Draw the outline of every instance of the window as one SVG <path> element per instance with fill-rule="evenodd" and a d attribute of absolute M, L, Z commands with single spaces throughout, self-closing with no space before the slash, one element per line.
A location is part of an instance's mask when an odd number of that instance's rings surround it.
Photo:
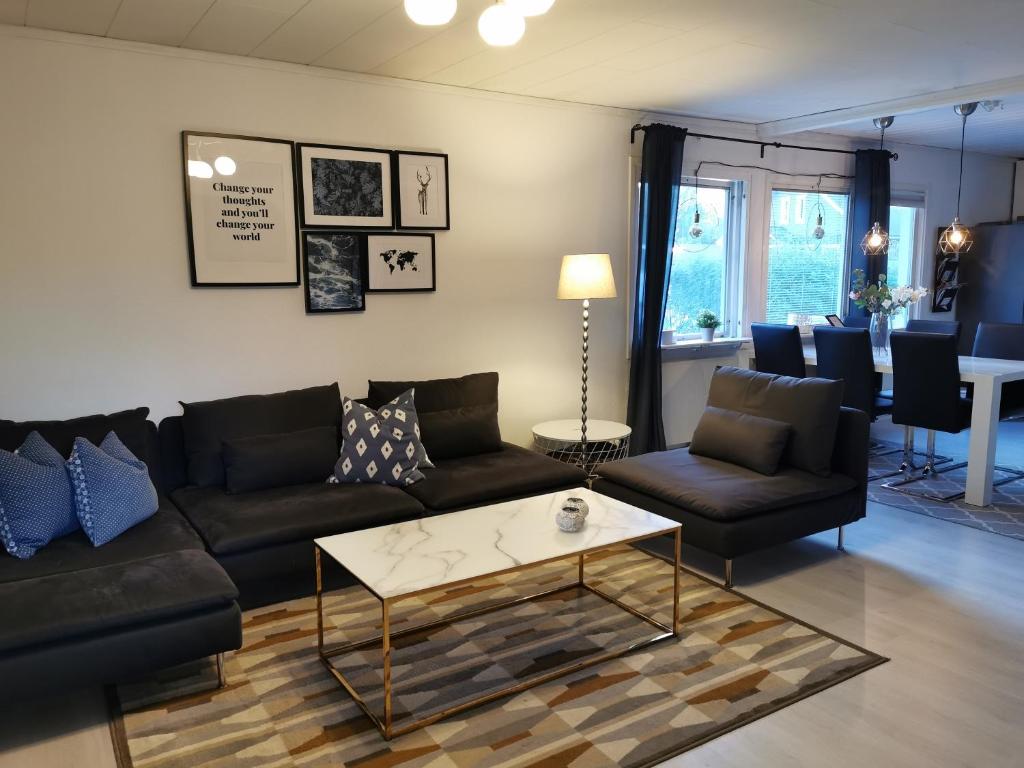
<path fill-rule="evenodd" d="M 716 313 L 723 323 L 719 331 L 722 335 L 733 335 L 739 325 L 739 285 L 742 272 L 740 224 L 742 220 L 742 182 L 711 182 L 702 178 L 695 193 L 693 186 L 684 186 L 680 191 L 664 325 L 664 329 L 675 331 L 677 337 L 697 334 L 696 317 L 701 310 L 708 309 Z M 701 232 L 696 238 L 692 231 L 695 211 L 699 211 Z"/>
<path fill-rule="evenodd" d="M 841 312 L 846 292 L 847 241 L 849 226 L 850 199 L 847 193 L 783 190 L 772 190 L 768 258 L 766 308 L 766 321 L 770 323 L 791 323 L 793 314 L 822 316 Z M 818 214 L 822 217 L 823 238 L 815 238 Z"/>

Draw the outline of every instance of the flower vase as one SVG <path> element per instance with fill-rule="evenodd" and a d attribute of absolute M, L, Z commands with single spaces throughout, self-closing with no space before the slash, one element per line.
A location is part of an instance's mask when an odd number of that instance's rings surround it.
<path fill-rule="evenodd" d="M 889 316 L 878 312 L 871 314 L 870 326 L 869 331 L 872 344 L 876 353 L 889 355 L 890 321 Z"/>

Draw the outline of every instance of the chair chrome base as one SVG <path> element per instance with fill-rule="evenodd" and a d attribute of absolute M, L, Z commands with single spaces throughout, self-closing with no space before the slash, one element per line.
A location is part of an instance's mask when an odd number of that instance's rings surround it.
<path fill-rule="evenodd" d="M 929 453 L 923 453 L 914 450 L 914 429 L 908 426 L 904 426 L 904 445 L 902 449 L 893 449 L 875 453 L 869 452 L 869 457 L 889 455 L 902 450 L 903 454 L 903 460 L 898 468 L 893 471 L 870 477 L 870 481 L 903 475 L 921 468 L 915 462 L 915 457 L 922 456 L 926 459 L 924 467 L 947 463 L 953 461 L 951 457 L 934 454 L 934 433 L 929 431 Z"/>
<path fill-rule="evenodd" d="M 724 574 L 724 586 L 727 588 L 732 588 L 733 584 L 733 563 L 731 558 L 729 559 L 725 559 L 724 563 L 725 567 Z"/>
<path fill-rule="evenodd" d="M 965 489 L 952 494 L 938 494 L 908 490 L 904 489 L 905 486 L 918 482 L 932 476 L 968 466 L 966 462 L 962 462 L 945 466 L 940 469 L 936 469 L 936 463 L 945 463 L 939 460 L 951 461 L 945 457 L 937 457 L 935 453 L 935 438 L 936 434 L 934 430 L 927 430 L 927 444 L 926 461 L 918 476 L 909 476 L 912 472 L 919 468 L 914 465 L 914 432 L 913 427 L 905 427 L 904 458 L 898 471 L 906 475 L 904 479 L 883 483 L 882 487 L 912 496 L 946 502 L 961 498 L 965 495 Z"/>

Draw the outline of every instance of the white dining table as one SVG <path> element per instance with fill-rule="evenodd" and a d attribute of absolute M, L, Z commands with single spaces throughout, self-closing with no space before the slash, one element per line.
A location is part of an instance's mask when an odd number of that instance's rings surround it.
<path fill-rule="evenodd" d="M 972 506 L 986 506 L 991 504 L 1002 387 L 1005 383 L 1024 380 L 1024 361 L 959 356 L 960 381 L 973 383 L 973 401 L 970 430 L 966 490 L 964 500 Z M 877 372 L 891 374 L 893 370 L 890 354 L 874 353 L 874 368 Z M 746 346 L 738 352 L 740 367 L 754 367 L 754 351 L 752 346 Z M 814 346 L 804 346 L 806 366 L 815 366 L 817 362 Z"/>

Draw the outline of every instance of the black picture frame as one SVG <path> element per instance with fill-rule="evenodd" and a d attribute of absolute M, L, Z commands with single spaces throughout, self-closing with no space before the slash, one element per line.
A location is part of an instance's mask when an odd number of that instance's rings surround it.
<path fill-rule="evenodd" d="M 377 233 L 364 235 L 362 248 L 365 260 L 366 293 L 423 293 L 436 291 L 436 240 L 433 232 L 393 232 L 391 233 Z M 429 261 L 422 261 L 423 266 L 429 266 L 429 282 L 421 279 L 410 280 L 402 265 L 396 261 L 389 262 L 387 274 L 381 268 L 380 260 L 374 258 L 380 250 L 379 242 L 390 240 L 395 241 L 396 248 L 386 250 L 394 250 L 393 257 L 397 261 L 403 255 L 400 251 L 404 243 L 421 240 L 429 243 L 430 254 Z M 398 275 L 400 279 L 389 281 L 390 275 Z"/>
<path fill-rule="evenodd" d="M 396 150 L 394 154 L 393 168 L 394 178 L 392 186 L 394 191 L 394 207 L 397 213 L 397 228 L 401 230 L 418 231 L 445 231 L 451 229 L 449 174 L 448 165 L 448 154 L 442 153 Z M 443 167 L 443 195 L 439 198 L 443 200 L 444 209 L 443 222 L 439 216 L 436 222 L 430 223 L 419 217 L 418 212 L 411 210 L 411 193 L 403 196 L 402 159 L 407 158 L 437 158 Z M 404 179 L 405 184 L 409 185 L 409 179 Z M 403 206 L 403 197 L 406 202 Z"/>
<path fill-rule="evenodd" d="M 833 314 L 826 314 L 825 318 L 829 326 L 837 328 L 845 327 L 845 325 L 841 318 L 837 315 Z"/>
<path fill-rule="evenodd" d="M 329 314 L 366 311 L 366 275 L 365 236 L 348 230 L 334 230 L 317 229 L 302 231 L 302 262 L 306 314 Z M 314 297 L 314 290 L 322 292 L 326 289 L 318 284 L 319 278 L 310 267 L 311 247 L 314 241 L 328 241 L 337 247 L 334 240 L 339 238 L 346 241 L 345 248 L 349 249 L 350 271 L 354 266 L 358 272 L 357 279 L 357 288 L 349 294 L 359 299 L 350 306 L 327 306 L 322 299 Z M 339 286 L 345 282 L 344 275 L 338 275 Z M 321 243 L 317 243 L 317 247 L 324 247 Z"/>
<path fill-rule="evenodd" d="M 300 285 L 300 267 L 299 216 L 294 157 L 294 142 L 290 140 L 239 134 L 184 130 L 180 133 L 185 217 L 189 263 L 190 285 L 197 288 L 294 287 Z M 255 281 L 247 280 L 214 281 L 200 279 L 197 255 L 197 246 L 194 228 L 194 213 L 191 176 L 189 172 L 189 140 L 194 137 L 199 138 L 221 139 L 231 141 L 258 142 L 285 145 L 288 149 L 288 192 L 291 196 L 292 233 L 290 239 L 294 253 L 294 278 L 286 280 Z"/>
<path fill-rule="evenodd" d="M 313 143 L 295 143 L 295 157 L 298 207 L 301 215 L 302 229 L 384 231 L 393 230 L 395 225 L 394 168 L 394 152 L 388 149 Z M 380 182 L 381 216 L 316 214 L 311 180 L 313 176 L 312 163 L 318 153 L 322 157 L 318 159 L 356 160 L 381 164 Z M 307 158 L 311 163 L 307 175 Z"/>

